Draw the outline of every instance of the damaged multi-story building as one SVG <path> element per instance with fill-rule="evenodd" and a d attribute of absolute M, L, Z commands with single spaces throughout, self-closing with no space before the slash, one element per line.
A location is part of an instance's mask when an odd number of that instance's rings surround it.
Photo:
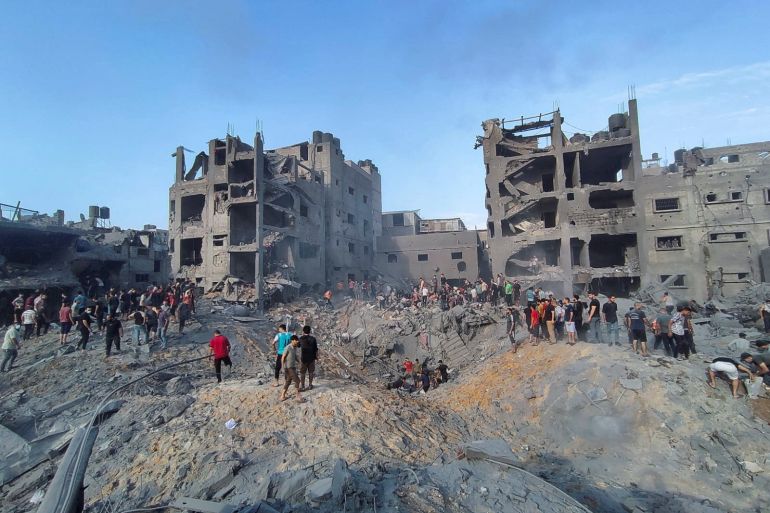
<path fill-rule="evenodd" d="M 36 290 L 47 291 L 49 298 L 50 315 L 56 312 L 61 294 L 70 295 L 78 289 L 90 294 L 100 293 L 109 288 L 144 288 L 154 284 L 165 284 L 168 280 L 170 267 L 168 256 L 168 232 L 149 225 L 140 230 L 125 230 L 109 225 L 110 210 L 106 207 L 90 206 L 87 217 L 81 215 L 81 221 L 64 223 L 64 211 L 58 210 L 51 216 L 17 206 L 0 204 L 0 324 L 10 319 L 10 300 L 20 293 L 26 296 Z"/>
<path fill-rule="evenodd" d="M 715 294 L 732 294 L 751 280 L 758 281 L 770 278 L 761 266 L 767 250 L 770 224 L 770 170 L 766 161 L 770 143 L 754 144 L 676 152 L 674 165 L 662 167 L 656 153 L 648 160 L 642 160 L 636 99 L 631 99 L 626 112 L 611 114 L 606 128 L 591 135 L 576 132 L 569 137 L 563 128 L 565 122 L 560 111 L 515 120 L 493 119 L 483 122 L 484 134 L 476 142 L 483 147 L 486 176 L 486 206 L 488 214 L 488 243 L 493 273 L 566 294 L 589 289 L 624 295 L 641 288 L 677 288 L 677 295 L 704 301 Z"/>
<path fill-rule="evenodd" d="M 261 133 L 256 135 L 252 146 L 231 135 L 209 141 L 208 151 L 196 154 L 192 167 L 187 170 L 184 147 L 176 150 L 176 179 L 170 190 L 170 248 L 173 272 L 179 276 L 186 276 L 207 289 L 232 282 L 257 289 L 263 281 L 268 285 L 298 288 L 302 285 L 318 290 L 338 281 L 370 278 L 373 272 L 376 236 L 380 233 L 381 181 L 378 168 L 369 160 L 354 162 L 345 159 L 339 140 L 331 134 L 315 131 L 311 140 L 271 150 L 264 150 Z"/>
<path fill-rule="evenodd" d="M 420 277 L 430 280 L 433 276 L 442 273 L 451 285 L 459 285 L 467 279 L 473 282 L 481 275 L 486 275 L 486 257 L 479 239 L 479 232 L 475 230 L 468 230 L 460 218 L 438 219 L 422 219 L 416 210 L 404 211 L 382 213 L 382 234 L 377 241 L 376 269 L 386 280 L 398 283 L 415 284 Z"/>

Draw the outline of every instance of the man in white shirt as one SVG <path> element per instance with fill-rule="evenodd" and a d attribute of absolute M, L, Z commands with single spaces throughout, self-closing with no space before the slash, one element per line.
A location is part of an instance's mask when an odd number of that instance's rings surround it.
<path fill-rule="evenodd" d="M 33 308 L 29 308 L 22 313 L 21 318 L 22 325 L 24 326 L 23 340 L 28 340 L 33 334 L 35 326 L 36 320 L 36 314 Z"/>
<path fill-rule="evenodd" d="M 750 346 L 750 342 L 746 338 L 746 333 L 739 333 L 739 337 L 735 339 L 728 343 L 727 347 L 730 351 L 735 352 L 745 352 L 749 350 Z"/>

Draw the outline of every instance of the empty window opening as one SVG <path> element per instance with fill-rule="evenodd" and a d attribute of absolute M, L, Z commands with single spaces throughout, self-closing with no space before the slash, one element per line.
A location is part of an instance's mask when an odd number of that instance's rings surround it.
<path fill-rule="evenodd" d="M 315 258 L 319 255 L 320 246 L 318 245 L 303 242 L 299 242 L 299 256 L 303 259 Z"/>
<path fill-rule="evenodd" d="M 730 194 L 730 199 L 734 201 L 741 200 L 742 198 L 742 192 L 740 191 L 731 191 Z"/>
<path fill-rule="evenodd" d="M 365 219 L 363 221 L 363 229 L 364 235 L 367 235 L 369 232 L 369 221 Z"/>
<path fill-rule="evenodd" d="M 228 183 L 241 183 L 254 180 L 254 163 L 253 159 L 245 159 L 243 160 L 235 160 L 228 167 Z"/>
<path fill-rule="evenodd" d="M 738 163 L 740 160 L 740 156 L 737 154 L 731 154 L 729 155 L 721 155 L 720 158 L 720 162 L 725 163 Z"/>
<path fill-rule="evenodd" d="M 149 282 L 149 275 L 145 273 L 141 273 L 143 274 L 136 274 L 135 277 L 135 281 L 139 283 L 148 282 Z"/>
<path fill-rule="evenodd" d="M 677 211 L 681 210 L 679 200 L 679 198 L 660 198 L 654 200 L 654 211 L 657 212 Z"/>
<path fill-rule="evenodd" d="M 672 288 L 685 288 L 686 286 L 685 279 L 686 275 L 679 274 L 675 276 L 672 281 L 668 282 L 668 286 Z M 661 284 L 667 280 L 673 276 L 671 275 L 661 275 L 659 276 Z"/>
<path fill-rule="evenodd" d="M 230 255 L 230 273 L 235 276 L 249 283 L 254 283 L 255 279 L 255 266 L 256 252 L 232 252 Z"/>
<path fill-rule="evenodd" d="M 589 290 L 600 291 L 606 295 L 615 295 L 621 297 L 627 297 L 640 288 L 640 277 L 602 277 L 600 278 L 594 278 L 589 285 Z"/>
<path fill-rule="evenodd" d="M 717 201 L 717 197 L 718 198 L 716 193 L 708 193 L 705 197 L 706 202 L 708 203 L 712 203 Z"/>
<path fill-rule="evenodd" d="M 149 254 L 149 248 L 139 247 L 137 250 L 136 254 L 139 256 L 148 256 Z"/>
<path fill-rule="evenodd" d="M 549 173 L 542 175 L 542 192 L 554 192 L 554 175 Z"/>
<path fill-rule="evenodd" d="M 635 234 L 621 234 L 617 235 L 599 234 L 593 234 L 589 244 L 589 262 L 591 267 L 597 268 L 627 266 L 631 268 L 638 269 L 639 264 L 638 255 L 637 242 Z"/>
<path fill-rule="evenodd" d="M 405 226 L 404 221 L 404 214 L 402 213 L 397 213 L 392 215 L 392 222 L 394 227 L 399 226 Z"/>
<path fill-rule="evenodd" d="M 573 193 L 567 193 L 567 195 L 566 196 L 568 201 L 573 201 L 575 198 L 575 194 Z"/>
<path fill-rule="evenodd" d="M 159 260 L 154 260 L 153 272 L 157 273 L 160 272 L 161 272 L 161 261 Z"/>
<path fill-rule="evenodd" d="M 225 234 L 223 235 L 214 235 L 212 239 L 212 242 L 213 246 L 217 247 L 221 247 L 225 246 L 227 235 Z"/>
<path fill-rule="evenodd" d="M 367 204 L 368 202 L 368 197 L 367 195 L 363 195 L 362 198 L 364 204 Z"/>
<path fill-rule="evenodd" d="M 461 252 L 452 252 L 451 255 L 451 259 L 456 260 L 461 260 L 463 257 L 463 253 Z"/>
<path fill-rule="evenodd" d="M 181 239 L 180 244 L 180 264 L 189 266 L 202 264 L 202 248 L 203 238 L 190 238 L 188 239 Z"/>
<path fill-rule="evenodd" d="M 593 191 L 589 196 L 589 207 L 596 209 L 606 209 L 627 208 L 632 207 L 635 205 L 632 191 L 622 190 L 605 190 L 603 191 Z"/>
<path fill-rule="evenodd" d="M 300 216 L 303 217 L 307 218 L 308 216 L 308 207 L 305 205 L 301 204 L 300 207 Z"/>
<path fill-rule="evenodd" d="M 574 175 L 576 158 L 576 154 L 577 153 L 573 152 L 563 154 L 564 160 L 565 184 L 565 188 L 573 188 L 575 185 Z"/>
<path fill-rule="evenodd" d="M 765 189 L 764 193 L 765 197 L 765 202 L 766 204 L 770 204 L 770 187 L 769 189 Z"/>
<path fill-rule="evenodd" d="M 169 242 L 170 243 L 169 252 L 173 253 L 175 249 L 175 239 L 171 238 Z"/>
<path fill-rule="evenodd" d="M 388 253 L 387 258 L 388 263 L 397 263 L 398 259 L 396 254 L 389 254 Z"/>
<path fill-rule="evenodd" d="M 228 187 L 229 187 L 227 183 L 215 183 L 214 186 L 214 191 L 217 192 L 221 192 L 228 191 Z"/>
<path fill-rule="evenodd" d="M 544 223 L 544 228 L 552 228 L 556 226 L 556 211 L 551 211 L 547 212 L 541 212 L 541 218 Z"/>
<path fill-rule="evenodd" d="M 225 165 L 226 159 L 226 146 L 224 142 L 218 139 L 215 143 L 215 148 L 214 152 L 215 160 L 215 165 L 221 166 Z"/>
<path fill-rule="evenodd" d="M 509 190 L 508 190 L 504 184 L 504 182 L 500 182 L 498 185 L 498 193 L 501 198 L 509 197 L 513 196 Z"/>
<path fill-rule="evenodd" d="M 353 243 L 348 243 L 348 252 L 352 254 L 356 253 L 355 252 L 355 244 Z"/>
<path fill-rule="evenodd" d="M 630 169 L 631 161 L 631 145 L 623 145 L 591 150 L 587 155 L 583 152 L 579 153 L 580 163 L 580 181 L 582 186 L 589 185 L 598 185 L 604 183 L 612 183 L 621 181 L 624 170 Z"/>
<path fill-rule="evenodd" d="M 369 246 L 364 246 L 364 254 L 367 255 L 369 254 Z"/>
<path fill-rule="evenodd" d="M 463 261 L 461 261 L 457 263 L 457 268 L 459 272 L 465 272 L 467 267 L 466 263 Z"/>
<path fill-rule="evenodd" d="M 743 273 L 738 273 L 736 274 L 736 278 L 739 280 L 745 280 L 749 279 L 749 273 L 747 272 L 741 272 Z"/>
<path fill-rule="evenodd" d="M 713 233 L 709 234 L 709 242 L 726 242 L 747 241 L 747 232 L 725 232 L 723 233 Z"/>
<path fill-rule="evenodd" d="M 197 194 L 195 195 L 185 196 L 181 198 L 181 218 L 183 222 L 192 221 L 197 221 L 201 220 L 205 204 L 205 195 L 201 194 Z"/>
<path fill-rule="evenodd" d="M 348 187 L 348 192 L 350 195 L 354 195 L 354 188 L 352 187 Z"/>
<path fill-rule="evenodd" d="M 421 262 L 425 262 L 428 261 L 428 254 L 418 254 L 417 260 Z"/>
<path fill-rule="evenodd" d="M 237 204 L 232 206 L 229 210 L 230 229 L 229 229 L 231 245 L 237 245 L 250 244 L 256 242 L 256 209 L 254 205 L 241 204 Z M 264 210 L 267 211 L 267 206 Z"/>
<path fill-rule="evenodd" d="M 291 214 L 269 205 L 265 205 L 263 210 L 264 216 L 264 224 L 270 226 L 281 228 L 292 228 L 295 224 L 295 217 Z M 255 211 L 253 206 L 249 208 L 253 211 Z"/>
<path fill-rule="evenodd" d="M 662 237 L 656 237 L 656 250 L 683 249 L 682 236 L 666 236 Z"/>
<path fill-rule="evenodd" d="M 584 261 L 587 256 L 585 253 L 586 245 L 585 241 L 573 237 L 570 241 L 571 258 L 571 262 L 573 266 L 587 266 L 588 263 Z"/>
<path fill-rule="evenodd" d="M 489 236 L 491 238 L 493 238 L 495 237 L 495 226 L 493 222 L 489 222 L 487 223 Z M 491 213 L 490 211 L 490 215 L 491 217 Z"/>
<path fill-rule="evenodd" d="M 175 215 L 175 200 L 170 200 L 169 207 L 169 214 L 171 219 L 173 219 Z M 769 192 L 770 190 L 770 189 L 768 190 Z"/>
<path fill-rule="evenodd" d="M 347 215 L 347 223 L 352 225 L 355 224 L 355 217 L 353 214 L 349 213 Z"/>

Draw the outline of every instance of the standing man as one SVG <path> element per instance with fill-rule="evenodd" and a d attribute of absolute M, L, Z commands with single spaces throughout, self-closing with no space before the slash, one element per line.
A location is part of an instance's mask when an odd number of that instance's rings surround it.
<path fill-rule="evenodd" d="M 287 400 L 286 393 L 293 382 L 296 389 L 296 402 L 303 402 L 301 395 L 300 381 L 298 376 L 296 367 L 297 361 L 296 350 L 299 345 L 299 338 L 295 335 L 290 335 L 289 343 L 284 349 L 282 356 L 282 366 L 284 370 L 285 382 L 280 398 L 281 402 Z"/>
<path fill-rule="evenodd" d="M 41 334 L 41 327 L 43 330 L 43 335 L 47 334 L 49 329 L 49 323 L 46 316 L 47 297 L 46 293 L 42 293 L 36 297 L 34 301 L 34 308 L 37 320 L 37 326 L 36 335 L 38 338 Z"/>
<path fill-rule="evenodd" d="M 23 312 L 21 316 L 21 321 L 24 328 L 23 336 L 23 340 L 27 340 L 31 338 L 34 332 L 35 325 L 36 321 L 36 314 L 31 304 L 30 307 Z"/>
<path fill-rule="evenodd" d="M 120 342 L 123 335 L 123 329 L 121 321 L 117 317 L 117 313 L 108 313 L 105 326 L 106 357 L 110 357 L 113 344 L 115 345 L 116 351 L 120 352 Z"/>
<path fill-rule="evenodd" d="M 18 355 L 18 350 L 21 346 L 19 338 L 20 326 L 17 322 L 16 324 L 10 326 L 4 336 L 4 341 L 2 347 L 4 355 L 2 362 L 0 365 L 0 372 L 7 372 L 11 370 L 14 362 Z"/>
<path fill-rule="evenodd" d="M 19 293 L 19 295 L 11 302 L 13 309 L 14 315 L 13 322 L 20 324 L 21 322 L 21 314 L 23 313 L 25 300 L 24 299 L 23 293 Z"/>
<path fill-rule="evenodd" d="M 619 330 L 617 314 L 617 305 L 615 296 L 611 295 L 606 303 L 602 307 L 602 318 L 606 325 L 608 340 L 608 345 L 612 345 L 614 340 L 615 346 L 619 346 Z"/>
<path fill-rule="evenodd" d="M 641 349 L 641 355 L 645 357 L 649 356 L 647 348 L 646 328 L 649 323 L 645 313 L 642 309 L 641 303 L 636 302 L 631 310 L 625 315 L 626 327 L 631 332 L 632 344 L 632 348 L 635 353 L 639 354 L 639 349 Z"/>
<path fill-rule="evenodd" d="M 81 336 L 76 348 L 85 351 L 91 332 L 91 316 L 92 310 L 89 306 L 77 319 L 77 326 Z"/>
<path fill-rule="evenodd" d="M 517 306 L 520 305 L 521 289 L 521 284 L 517 281 L 519 280 L 514 280 L 513 284 L 512 285 L 513 301 Z"/>
<path fill-rule="evenodd" d="M 167 348 L 168 338 L 168 329 L 170 322 L 170 310 L 166 309 L 158 309 L 156 306 L 154 309 L 157 314 L 158 337 L 161 344 L 160 348 L 164 350 Z"/>
<path fill-rule="evenodd" d="M 593 292 L 589 292 L 588 295 L 589 300 L 587 321 L 589 325 L 589 330 L 588 337 L 590 342 L 595 343 L 601 343 L 602 339 L 600 327 L 600 303 Z"/>
<path fill-rule="evenodd" d="M 214 366 L 218 384 L 222 382 L 221 371 L 221 367 L 222 363 L 231 368 L 232 364 L 229 355 L 231 346 L 229 341 L 218 329 L 214 331 L 213 337 L 210 341 L 210 353 L 214 360 Z"/>
<path fill-rule="evenodd" d="M 661 302 L 669 315 L 672 315 L 675 306 L 674 301 L 670 294 L 668 292 L 664 292 L 661 299 Z"/>
<path fill-rule="evenodd" d="M 513 304 L 513 284 L 506 278 L 504 286 L 504 292 L 506 304 L 510 308 Z"/>
<path fill-rule="evenodd" d="M 178 305 L 177 315 L 179 327 L 179 333 L 182 334 L 186 322 L 190 317 L 190 313 L 189 304 L 183 302 Z"/>
<path fill-rule="evenodd" d="M 767 298 L 765 302 L 760 306 L 759 310 L 760 318 L 762 319 L 765 333 L 770 333 L 770 298 Z"/>
<path fill-rule="evenodd" d="M 676 346 L 668 335 L 668 326 L 671 316 L 667 311 L 665 307 L 661 307 L 653 323 L 653 330 L 655 335 L 654 350 L 657 350 L 662 342 L 666 353 L 668 356 L 672 356 L 676 358 L 677 354 Z"/>
<path fill-rule="evenodd" d="M 63 301 L 59 311 L 60 333 L 60 345 L 65 345 L 70 331 L 74 323 L 74 320 L 72 314 L 72 310 L 67 301 Z"/>
<path fill-rule="evenodd" d="M 574 294 L 572 304 L 574 311 L 575 332 L 575 337 L 576 341 L 579 340 L 583 331 L 583 317 L 584 305 L 580 298 L 578 294 Z"/>
<path fill-rule="evenodd" d="M 674 338 L 678 355 L 677 360 L 689 359 L 690 353 L 689 343 L 687 341 L 685 337 L 685 329 L 690 313 L 690 309 L 688 306 L 684 306 L 680 311 L 675 313 L 670 319 L 668 327 L 668 336 Z"/>
<path fill-rule="evenodd" d="M 567 345 L 575 345 L 576 341 L 576 331 L 575 312 L 575 308 L 570 301 L 569 297 L 565 297 L 563 301 L 564 317 L 564 324 L 567 337 Z"/>
<path fill-rule="evenodd" d="M 290 343 L 292 334 L 286 332 L 288 331 L 285 323 L 278 326 L 278 333 L 273 337 L 272 346 L 276 353 L 275 370 L 274 372 L 275 380 L 273 387 L 279 387 L 279 377 L 283 362 L 283 356 L 285 349 Z"/>
<path fill-rule="evenodd" d="M 307 325 L 303 327 L 303 334 L 299 340 L 301 351 L 300 374 L 301 390 L 305 391 L 305 377 L 307 372 L 309 378 L 309 390 L 313 390 L 313 382 L 315 371 L 315 363 L 318 357 L 318 347 L 316 338 L 311 335 L 311 327 Z"/>
<path fill-rule="evenodd" d="M 145 322 L 145 317 L 141 310 L 136 310 L 133 314 L 133 320 L 134 324 L 132 327 L 132 341 L 138 345 L 142 345 L 142 340 L 147 343 L 147 331 Z"/>
<path fill-rule="evenodd" d="M 515 329 L 517 322 L 513 307 L 509 307 L 506 309 L 507 315 L 506 314 L 507 328 L 507 335 L 511 344 L 513 354 L 517 352 L 518 345 L 515 338 L 516 336 Z"/>
<path fill-rule="evenodd" d="M 549 300 L 545 300 L 544 318 L 550 345 L 556 343 L 555 325 L 556 320 L 555 305 L 555 301 Z"/>

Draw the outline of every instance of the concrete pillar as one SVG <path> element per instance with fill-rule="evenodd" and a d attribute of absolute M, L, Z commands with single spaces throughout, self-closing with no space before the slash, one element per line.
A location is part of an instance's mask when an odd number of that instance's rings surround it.
<path fill-rule="evenodd" d="M 176 175 L 175 180 L 177 183 L 183 181 L 185 172 L 186 172 L 185 165 L 184 146 L 178 146 L 174 155 L 176 159 Z"/>
<path fill-rule="evenodd" d="M 256 221 L 255 225 L 256 235 L 255 274 L 255 292 L 257 300 L 257 307 L 259 312 L 263 312 L 263 259 L 264 255 L 263 240 L 263 228 L 262 228 L 264 209 L 264 164 L 263 143 L 261 135 L 258 131 L 254 138 L 254 162 L 255 188 L 257 193 L 256 214 Z"/>
<path fill-rule="evenodd" d="M 562 295 L 572 295 L 573 285 L 570 239 L 569 208 L 566 196 L 566 177 L 564 169 L 563 142 L 564 138 L 561 128 L 561 112 L 557 110 L 554 114 L 554 121 L 551 139 L 556 163 L 555 168 L 554 185 L 558 200 L 557 209 L 561 236 L 560 241 L 560 249 L 559 264 L 563 273 L 563 288 Z"/>

